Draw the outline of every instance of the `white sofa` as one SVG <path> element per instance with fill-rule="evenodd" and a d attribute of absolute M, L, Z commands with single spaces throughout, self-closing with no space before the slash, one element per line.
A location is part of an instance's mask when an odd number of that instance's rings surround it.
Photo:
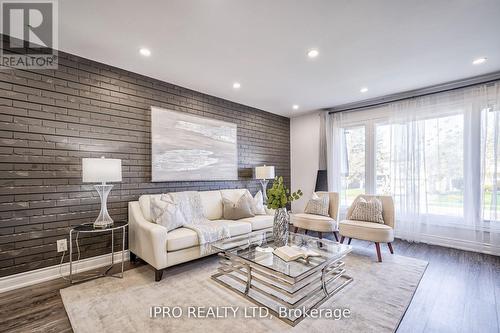
<path fill-rule="evenodd" d="M 168 232 L 166 228 L 152 221 L 150 213 L 150 197 L 155 196 L 159 197 L 160 193 L 155 195 L 142 195 L 138 201 L 129 202 L 129 246 L 131 261 L 138 257 L 154 267 L 156 281 L 161 280 L 163 269 L 178 264 L 196 259 L 202 256 L 199 246 L 198 236 L 196 232 L 190 229 L 182 227 Z M 224 221 L 228 223 L 231 237 L 249 233 L 258 230 L 271 228 L 273 223 L 272 211 L 266 209 L 268 214 L 236 220 L 223 220 L 223 207 L 222 198 L 228 198 L 234 202 L 245 193 L 246 189 L 226 189 L 228 190 L 199 191 L 205 217 L 210 220 Z"/>

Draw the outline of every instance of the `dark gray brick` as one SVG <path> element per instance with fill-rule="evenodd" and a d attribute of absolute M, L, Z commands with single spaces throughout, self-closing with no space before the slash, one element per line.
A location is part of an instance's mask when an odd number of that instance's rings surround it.
<path fill-rule="evenodd" d="M 116 219 L 127 218 L 127 203 L 142 194 L 189 190 L 207 190 L 246 187 L 253 193 L 260 189 L 260 184 L 251 178 L 252 168 L 265 163 L 275 165 L 278 174 L 283 175 L 288 184 L 290 179 L 289 119 L 239 104 L 224 100 L 75 56 L 60 52 L 61 62 L 58 70 L 42 71 L 26 71 L 0 72 L 0 169 L 2 173 L 0 193 L 0 277 L 57 264 L 60 258 L 55 249 L 55 240 L 67 237 L 68 227 L 95 220 L 99 209 L 99 199 L 92 185 L 81 183 L 81 158 L 105 156 L 123 159 L 123 182 L 115 185 L 108 203 L 111 216 Z M 150 183 L 150 109 L 151 105 L 233 122 L 238 125 L 239 180 L 216 182 L 184 182 Z M 82 258 L 109 253 L 110 237 L 104 236 L 83 238 Z"/>

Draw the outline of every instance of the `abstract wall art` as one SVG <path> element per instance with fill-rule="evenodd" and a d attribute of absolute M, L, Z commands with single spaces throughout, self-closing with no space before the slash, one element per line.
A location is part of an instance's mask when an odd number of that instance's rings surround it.
<path fill-rule="evenodd" d="M 237 129 L 237 125 L 233 123 L 160 108 L 152 106 L 151 111 L 152 165 L 152 182 L 169 181 L 223 180 L 238 180 Z"/>

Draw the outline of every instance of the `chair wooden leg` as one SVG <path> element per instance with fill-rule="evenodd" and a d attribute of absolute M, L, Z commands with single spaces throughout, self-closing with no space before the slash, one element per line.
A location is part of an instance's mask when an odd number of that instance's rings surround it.
<path fill-rule="evenodd" d="M 378 260 L 378 262 L 382 262 L 381 252 L 380 248 L 380 244 L 377 242 L 375 242 L 376 249 Z"/>
<path fill-rule="evenodd" d="M 391 242 L 387 243 L 387 245 L 389 249 L 391 254 L 394 254 L 393 248 L 391 243 L 389 243 Z"/>
<path fill-rule="evenodd" d="M 337 242 L 339 241 L 338 236 L 338 235 L 337 231 L 334 231 L 333 233 L 334 237 Z"/>
<path fill-rule="evenodd" d="M 318 235 L 319 239 L 322 239 L 322 232 L 318 232 Z"/>
<path fill-rule="evenodd" d="M 157 282 L 161 280 L 162 279 L 163 271 L 164 270 L 156 270 L 155 268 L 155 281 Z"/>
<path fill-rule="evenodd" d="M 343 244 L 345 237 L 343 236 L 341 236 L 340 243 Z"/>
<path fill-rule="evenodd" d="M 352 240 L 352 238 L 349 238 L 348 241 L 348 245 L 350 245 Z"/>
<path fill-rule="evenodd" d="M 299 228 L 298 227 L 294 227 L 294 233 L 298 233 Z"/>

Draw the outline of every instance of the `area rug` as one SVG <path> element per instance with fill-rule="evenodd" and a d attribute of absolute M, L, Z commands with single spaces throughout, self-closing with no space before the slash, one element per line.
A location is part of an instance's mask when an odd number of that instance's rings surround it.
<path fill-rule="evenodd" d="M 61 294 L 65 308 L 75 333 L 92 332 L 230 332 L 234 333 L 253 332 L 395 332 L 415 292 L 427 266 L 427 262 L 412 258 L 386 254 L 382 263 L 376 262 L 374 254 L 363 249 L 355 249 L 345 260 L 348 273 L 355 279 L 352 283 L 321 305 L 319 309 L 333 309 L 329 313 L 348 310 L 348 316 L 331 316 L 323 315 L 319 318 L 306 318 L 293 327 L 276 318 L 269 316 L 260 316 L 254 304 L 235 293 L 222 287 L 209 277 L 217 270 L 218 258 L 213 256 L 168 269 L 164 273 L 164 278 L 159 282 L 154 282 L 154 273 L 150 267 L 144 266 L 125 272 L 124 279 L 108 277 L 90 281 L 61 290 Z M 162 307 L 162 314 L 152 318 L 152 307 Z"/>

